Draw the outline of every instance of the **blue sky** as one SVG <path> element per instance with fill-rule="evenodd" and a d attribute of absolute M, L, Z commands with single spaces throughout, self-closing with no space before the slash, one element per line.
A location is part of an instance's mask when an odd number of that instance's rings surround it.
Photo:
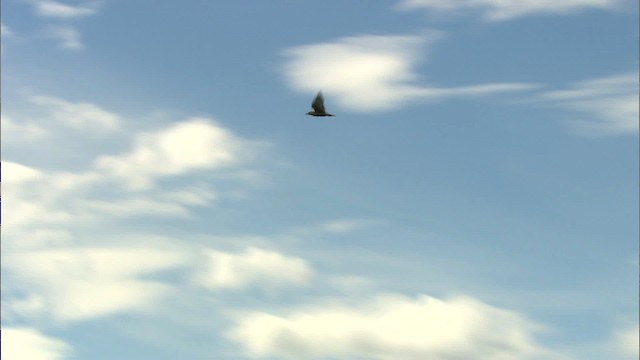
<path fill-rule="evenodd" d="M 117 1 L 6 0 L 2 2 L 2 101 L 3 232 L 2 253 L 2 358 L 28 360 L 65 359 L 505 359 L 637 359 L 638 355 L 638 7 L 633 0 L 520 1 L 497 0 L 298 1 Z M 320 88 L 333 119 L 304 116 Z"/>

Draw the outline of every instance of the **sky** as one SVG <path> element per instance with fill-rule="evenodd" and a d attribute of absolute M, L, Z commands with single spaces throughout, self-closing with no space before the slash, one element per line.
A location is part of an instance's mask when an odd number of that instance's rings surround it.
<path fill-rule="evenodd" d="M 11 360 L 211 359 L 500 360 L 564 360 L 637 359 L 638 355 L 638 4 L 629 0 L 466 0 L 310 1 L 2 0 L 2 214 L 1 309 L 2 357 Z M 317 91 L 323 90 L 329 118 L 305 116 Z"/>

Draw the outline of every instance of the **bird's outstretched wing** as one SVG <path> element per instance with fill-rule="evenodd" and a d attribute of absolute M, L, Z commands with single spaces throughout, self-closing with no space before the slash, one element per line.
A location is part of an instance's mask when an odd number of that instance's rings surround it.
<path fill-rule="evenodd" d="M 325 113 L 324 100 L 321 90 L 316 96 L 312 103 L 312 107 L 316 113 Z"/>

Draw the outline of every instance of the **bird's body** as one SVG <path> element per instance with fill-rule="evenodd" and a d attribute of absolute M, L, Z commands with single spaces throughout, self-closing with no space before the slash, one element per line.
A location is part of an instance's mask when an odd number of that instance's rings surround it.
<path fill-rule="evenodd" d="M 334 115 L 326 112 L 324 106 L 324 99 L 321 91 L 319 91 L 312 103 L 312 105 L 313 111 L 306 113 L 308 115 L 321 117 L 328 116 L 334 116 Z"/>

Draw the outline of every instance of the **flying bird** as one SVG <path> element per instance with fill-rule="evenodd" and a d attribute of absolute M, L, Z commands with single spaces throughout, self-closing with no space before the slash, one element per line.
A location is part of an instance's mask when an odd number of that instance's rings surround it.
<path fill-rule="evenodd" d="M 307 115 L 324 117 L 325 116 L 334 116 L 334 115 L 326 112 L 325 110 L 324 103 L 324 99 L 321 91 L 319 91 L 312 103 L 312 105 L 313 111 L 311 111 L 306 113 Z"/>

